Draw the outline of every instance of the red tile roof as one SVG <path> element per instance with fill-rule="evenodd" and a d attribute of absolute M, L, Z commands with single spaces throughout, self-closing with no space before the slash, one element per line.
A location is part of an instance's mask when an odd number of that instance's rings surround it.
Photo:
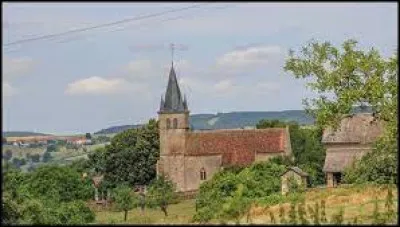
<path fill-rule="evenodd" d="M 217 130 L 201 132 L 192 132 L 188 134 L 186 151 L 188 155 L 198 156 L 222 154 L 222 166 L 236 165 L 240 165 L 242 166 L 251 164 L 255 158 L 255 153 L 275 153 L 284 152 L 284 146 L 286 138 L 286 128 L 270 128 L 268 129 L 254 129 L 250 130 L 246 129 L 234 130 Z"/>

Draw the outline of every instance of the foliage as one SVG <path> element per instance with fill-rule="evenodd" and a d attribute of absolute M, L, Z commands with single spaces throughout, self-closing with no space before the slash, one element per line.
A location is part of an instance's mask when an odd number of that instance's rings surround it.
<path fill-rule="evenodd" d="M 322 132 L 321 128 L 300 128 L 299 124 L 293 121 L 289 122 L 284 122 L 277 120 L 262 120 L 255 126 L 259 129 L 264 128 L 271 128 L 280 127 L 280 128 L 288 126 L 289 128 L 290 137 L 292 152 L 294 157 L 294 161 L 289 157 L 282 157 L 278 156 L 271 159 L 275 163 L 287 166 L 298 166 L 310 175 L 310 183 L 313 185 L 319 185 L 324 183 L 325 176 L 322 170 L 325 158 L 325 149 L 321 143 L 322 137 Z"/>
<path fill-rule="evenodd" d="M 159 206 L 166 216 L 168 216 L 168 212 L 167 211 L 169 204 L 170 204 L 176 199 L 175 188 L 176 190 L 176 185 L 170 180 L 166 177 L 162 175 L 161 175 L 154 179 L 150 185 L 148 192 L 148 196 L 150 199 L 150 204 L 154 206 Z"/>
<path fill-rule="evenodd" d="M 111 144 L 106 146 L 104 150 L 100 149 L 101 153 L 95 152 L 89 156 L 90 162 L 97 171 L 104 173 L 105 179 L 111 182 L 115 185 L 128 182 L 130 186 L 139 185 L 147 185 L 156 175 L 156 162 L 159 155 L 159 139 L 157 122 L 152 118 L 144 127 L 137 129 L 130 129 L 118 134 L 112 138 Z"/>
<path fill-rule="evenodd" d="M 47 152 L 56 152 L 60 149 L 59 148 L 56 144 L 51 144 L 47 146 L 46 151 Z"/>
<path fill-rule="evenodd" d="M 397 126 L 398 73 L 398 59 L 397 51 L 391 58 L 383 58 L 375 48 L 365 51 L 357 49 L 357 40 L 347 40 L 342 45 L 342 50 L 333 46 L 328 42 L 320 43 L 312 41 L 302 48 L 298 56 L 291 50 L 284 69 L 293 73 L 295 78 L 312 78 L 311 82 L 307 83 L 309 87 L 319 93 L 319 99 L 305 100 L 306 110 L 315 117 L 317 125 L 322 128 L 331 127 L 335 130 L 343 116 L 350 114 L 353 106 L 370 106 L 376 118 L 384 122 L 385 130 L 384 135 L 377 143 L 373 152 L 366 156 L 351 169 L 345 171 L 345 181 L 352 183 L 371 181 L 379 183 L 395 183 L 397 178 Z M 328 92 L 332 97 L 328 98 Z"/>
<path fill-rule="evenodd" d="M 288 180 L 288 185 L 289 193 L 295 193 L 304 192 L 305 190 L 305 185 L 302 185 L 304 184 L 298 182 L 293 176 L 289 176 L 287 180 Z"/>
<path fill-rule="evenodd" d="M 90 133 L 86 133 L 85 136 L 85 138 L 89 140 L 93 138 L 92 137 Z"/>
<path fill-rule="evenodd" d="M 15 201 L 13 201 L 7 193 L 3 193 L 2 202 L 2 224 L 5 225 L 18 224 L 18 220 L 20 219 L 20 213 L 18 209 L 18 207 Z"/>
<path fill-rule="evenodd" d="M 118 209 L 124 211 L 124 221 L 128 220 L 127 219 L 127 215 L 129 210 L 133 209 L 137 204 L 137 198 L 130 187 L 127 185 L 119 185 L 118 187 L 114 189 L 114 200 Z"/>
<path fill-rule="evenodd" d="M 244 214 L 248 213 L 250 206 L 250 200 L 247 198 L 243 196 L 246 189 L 243 184 L 239 184 L 233 196 L 228 197 L 226 201 L 223 206 L 222 213 L 219 215 L 224 219 L 235 219 L 238 224 L 240 220 L 240 219 Z"/>
<path fill-rule="evenodd" d="M 30 158 L 32 161 L 33 162 L 37 162 L 35 163 L 40 162 L 40 154 L 34 154 L 30 156 Z"/>
<path fill-rule="evenodd" d="M 81 179 L 81 174 L 74 169 L 72 169 L 67 166 L 44 165 L 39 167 L 34 171 L 28 175 L 23 185 L 22 186 L 31 194 L 36 197 L 50 198 L 55 201 L 66 202 L 82 199 L 85 200 L 91 198 L 92 190 L 90 181 L 86 181 Z"/>
<path fill-rule="evenodd" d="M 107 151 L 105 147 L 101 147 L 94 150 L 94 151 L 88 154 L 88 166 L 92 168 L 97 173 L 103 173 L 105 172 L 106 156 L 107 158 L 106 153 Z"/>
<path fill-rule="evenodd" d="M 4 152 L 3 157 L 6 161 L 12 160 L 11 159 L 13 155 L 12 151 L 9 149 L 8 149 Z"/>
<path fill-rule="evenodd" d="M 282 200 L 281 196 L 276 194 L 280 192 L 281 185 L 280 176 L 285 170 L 285 166 L 276 164 L 272 162 L 260 162 L 244 168 L 239 172 L 235 171 L 224 170 L 215 174 L 212 179 L 206 181 L 200 185 L 199 193 L 196 198 L 197 211 L 193 218 L 195 221 L 203 223 L 220 216 L 224 206 L 228 207 L 231 202 L 230 198 L 232 198 L 237 190 L 239 185 L 243 185 L 244 188 L 242 192 L 243 200 L 262 200 L 265 202 L 278 202 Z"/>
<path fill-rule="evenodd" d="M 42 161 L 46 163 L 47 162 L 51 161 L 52 160 L 52 156 L 51 156 L 50 152 L 46 151 L 47 152 L 44 152 L 42 159 Z"/>

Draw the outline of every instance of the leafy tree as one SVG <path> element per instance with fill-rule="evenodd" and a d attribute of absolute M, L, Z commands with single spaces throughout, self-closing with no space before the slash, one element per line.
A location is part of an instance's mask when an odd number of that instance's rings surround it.
<path fill-rule="evenodd" d="M 328 42 L 320 43 L 315 41 L 311 41 L 303 47 L 297 56 L 292 49 L 284 67 L 285 71 L 292 72 L 295 78 L 312 78 L 308 86 L 319 94 L 318 98 L 310 100 L 304 100 L 307 112 L 315 117 L 317 125 L 322 128 L 331 127 L 336 130 L 342 117 L 352 113 L 353 106 L 370 107 L 375 117 L 385 123 L 385 133 L 377 143 L 374 151 L 364 157 L 355 167 L 352 174 L 349 169 L 344 175 L 353 175 L 352 180 L 356 179 L 370 180 L 380 183 L 394 183 L 397 179 L 397 130 L 398 69 L 397 52 L 391 58 L 383 58 L 375 48 L 365 51 L 357 49 L 357 40 L 347 40 L 342 45 L 342 49 L 335 47 Z M 352 181 L 347 178 L 347 182 Z"/>
<path fill-rule="evenodd" d="M 12 150 L 8 149 L 7 149 L 3 155 L 3 157 L 6 161 L 10 161 L 13 155 Z"/>
<path fill-rule="evenodd" d="M 35 155 L 31 155 L 30 157 L 33 163 L 34 162 L 40 162 L 40 155 L 38 154 L 33 154 Z"/>
<path fill-rule="evenodd" d="M 50 161 L 51 159 L 52 161 L 52 157 L 50 153 L 51 152 L 46 151 L 46 153 L 45 151 L 42 158 L 44 159 L 41 161 L 45 162 L 45 163 Z"/>
<path fill-rule="evenodd" d="M 129 186 L 124 184 L 119 186 L 115 189 L 113 194 L 114 196 L 114 200 L 118 208 L 119 209 L 123 211 L 124 211 L 124 221 L 128 220 L 127 219 L 128 211 L 134 208 L 136 204 L 136 200 L 134 196 L 135 195 L 132 190 Z"/>
<path fill-rule="evenodd" d="M 233 195 L 233 196 L 229 197 L 226 202 L 223 206 L 221 217 L 227 219 L 235 219 L 237 224 L 238 223 L 240 222 L 240 218 L 245 214 L 249 212 L 250 206 L 251 205 L 250 200 L 243 196 L 245 190 L 246 190 L 243 184 L 239 184 L 237 189 Z"/>
<path fill-rule="evenodd" d="M 82 180 L 80 173 L 73 169 L 67 166 L 45 165 L 38 167 L 35 171 L 28 175 L 26 181 L 24 185 L 33 196 L 37 197 L 41 197 L 50 198 L 55 201 L 67 202 L 79 199 L 85 200 L 91 198 L 93 190 L 90 182 Z"/>
<path fill-rule="evenodd" d="M 65 203 L 61 203 L 61 205 L 57 212 L 59 215 L 60 222 L 63 224 L 81 224 L 92 223 L 95 219 L 95 215 L 92 210 L 86 206 L 84 202 L 79 200 L 75 200 L 70 202 Z"/>
<path fill-rule="evenodd" d="M 97 170 L 103 172 L 107 180 L 116 184 L 128 182 L 131 186 L 138 185 L 147 185 L 156 175 L 156 163 L 159 156 L 159 139 L 157 123 L 156 121 L 152 119 L 144 127 L 137 129 L 130 129 L 116 135 L 112 139 L 111 144 L 106 146 L 104 153 L 96 154 L 89 157 Z M 100 166 L 99 164 L 104 164 L 104 166 Z"/>
<path fill-rule="evenodd" d="M 168 211 L 167 213 L 168 206 L 175 198 L 176 194 L 175 193 L 175 184 L 164 176 L 160 174 L 160 176 L 153 180 L 153 181 L 150 186 L 148 191 L 148 195 L 150 198 L 150 202 L 151 204 L 159 206 L 165 215 L 166 216 L 168 216 Z"/>
<path fill-rule="evenodd" d="M 322 138 L 322 132 L 321 128 L 317 127 L 313 128 L 301 128 L 298 123 L 293 121 L 289 122 L 284 122 L 277 120 L 262 120 L 255 126 L 259 129 L 266 128 L 284 127 L 289 126 L 289 129 L 292 151 L 294 158 L 292 161 L 291 157 L 274 157 L 271 161 L 281 165 L 290 166 L 297 165 L 305 171 L 309 173 L 311 182 L 312 185 L 316 185 L 323 184 L 325 180 L 325 175 L 322 170 L 324 164 L 325 156 L 325 150 L 321 142 Z"/>
<path fill-rule="evenodd" d="M 7 225 L 18 224 L 18 220 L 19 220 L 21 215 L 18 209 L 18 206 L 16 202 L 12 200 L 8 194 L 9 193 L 3 193 L 2 206 L 2 224 Z"/>
<path fill-rule="evenodd" d="M 86 133 L 85 136 L 85 138 L 89 140 L 93 138 L 92 137 L 90 133 Z"/>

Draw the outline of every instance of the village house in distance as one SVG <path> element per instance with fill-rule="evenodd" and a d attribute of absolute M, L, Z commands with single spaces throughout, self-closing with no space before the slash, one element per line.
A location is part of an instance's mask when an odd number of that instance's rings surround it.
<path fill-rule="evenodd" d="M 168 84 L 165 95 L 165 99 L 161 98 L 160 108 L 158 112 L 159 116 L 160 148 L 160 157 L 157 163 L 157 175 L 163 174 L 167 176 L 176 184 L 178 192 L 196 192 L 203 181 L 211 178 L 215 173 L 228 166 L 247 166 L 257 161 L 264 161 L 275 156 L 287 156 L 292 153 L 290 140 L 289 127 L 283 128 L 255 129 L 208 130 L 206 131 L 191 131 L 189 124 L 189 112 L 187 100 L 182 97 L 175 73 L 173 62 L 169 74 Z"/>
<path fill-rule="evenodd" d="M 360 158 L 372 149 L 372 143 L 376 141 L 383 131 L 383 126 L 381 121 L 375 120 L 371 113 L 362 113 L 343 118 L 337 130 L 328 129 L 323 132 L 322 142 L 326 148 L 326 156 L 323 171 L 326 173 L 327 187 L 336 187 L 341 181 L 341 177 L 344 169 L 352 164 L 356 160 Z"/>

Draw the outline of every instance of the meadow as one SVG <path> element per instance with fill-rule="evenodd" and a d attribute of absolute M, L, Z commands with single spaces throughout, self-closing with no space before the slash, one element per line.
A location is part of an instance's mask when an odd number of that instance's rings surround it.
<path fill-rule="evenodd" d="M 306 205 L 314 205 L 315 201 L 319 203 L 323 198 L 326 202 L 326 215 L 328 219 L 339 212 L 340 208 L 344 208 L 344 223 L 352 222 L 356 216 L 359 224 L 368 224 L 372 223 L 371 215 L 373 214 L 375 194 L 377 196 L 380 209 L 383 213 L 387 190 L 373 186 L 343 186 L 336 188 L 316 188 L 310 189 L 305 192 L 305 197 Z M 177 204 L 171 204 L 169 208 L 169 214 L 166 218 L 159 208 L 151 209 L 146 208 L 144 214 L 141 213 L 140 209 L 136 208 L 130 211 L 126 222 L 123 221 L 123 212 L 115 211 L 111 208 L 107 210 L 91 205 L 91 209 L 96 213 L 96 224 L 190 224 L 192 217 L 195 213 L 195 199 L 191 200 L 184 200 Z M 241 218 L 241 224 L 271 224 L 270 218 L 267 211 L 272 211 L 278 224 L 279 222 L 279 209 L 280 205 L 275 205 L 270 207 L 260 206 L 253 206 L 250 211 L 250 218 L 248 223 L 246 217 Z M 398 206 L 397 187 L 393 191 L 396 211 Z M 290 203 L 283 203 L 282 205 L 287 216 L 290 207 Z M 218 224 L 224 223 L 218 220 L 213 220 L 209 223 Z M 225 224 L 234 224 L 234 221 L 228 222 Z"/>

